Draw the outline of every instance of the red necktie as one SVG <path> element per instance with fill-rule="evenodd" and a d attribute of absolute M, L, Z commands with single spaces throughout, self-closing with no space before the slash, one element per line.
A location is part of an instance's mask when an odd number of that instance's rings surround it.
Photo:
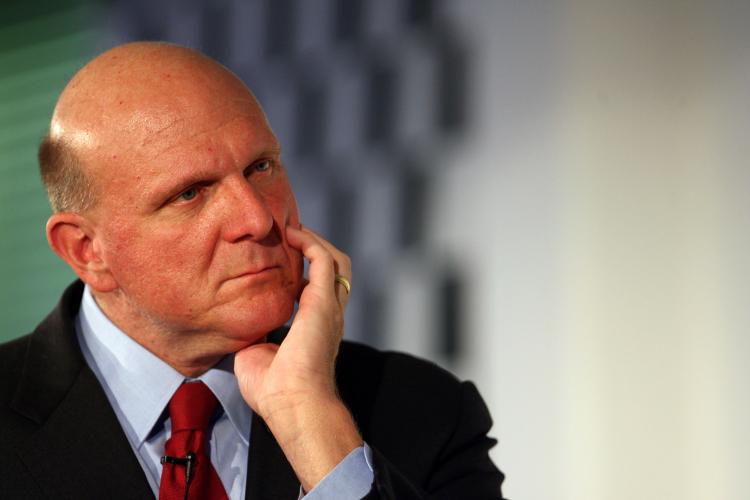
<path fill-rule="evenodd" d="M 209 388 L 201 382 L 182 383 L 169 402 L 169 410 L 171 422 L 171 435 L 165 444 L 165 455 L 161 460 L 163 465 L 160 485 L 159 500 L 218 500 L 227 499 L 227 494 L 216 471 L 210 461 L 210 451 L 208 441 L 208 426 L 219 402 Z"/>

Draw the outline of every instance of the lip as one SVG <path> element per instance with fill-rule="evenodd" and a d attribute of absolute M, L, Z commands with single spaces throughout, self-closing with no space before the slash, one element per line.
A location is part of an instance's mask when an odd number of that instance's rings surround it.
<path fill-rule="evenodd" d="M 246 278 L 259 277 L 267 273 L 276 269 L 280 269 L 280 266 L 276 265 L 268 266 L 252 270 L 246 271 L 231 277 L 228 279 L 230 280 L 242 278 Z"/>

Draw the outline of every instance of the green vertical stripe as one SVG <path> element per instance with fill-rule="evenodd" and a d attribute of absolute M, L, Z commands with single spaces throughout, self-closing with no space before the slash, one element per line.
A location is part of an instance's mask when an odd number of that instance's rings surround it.
<path fill-rule="evenodd" d="M 38 172 L 36 152 L 39 141 L 46 131 L 55 101 L 68 79 L 90 58 L 99 38 L 98 33 L 90 21 L 94 4 L 81 1 L 4 2 L 0 9 L 0 342 L 30 332 L 55 304 L 63 288 L 74 278 L 73 274 L 47 246 L 45 234 L 45 224 L 50 212 Z"/>

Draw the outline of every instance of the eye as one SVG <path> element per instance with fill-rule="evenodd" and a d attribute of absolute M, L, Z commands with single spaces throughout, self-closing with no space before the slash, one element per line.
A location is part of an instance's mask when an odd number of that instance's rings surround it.
<path fill-rule="evenodd" d="M 190 201 L 195 198 L 198 194 L 198 188 L 194 187 L 192 187 L 178 195 L 177 200 L 182 201 Z"/>
<path fill-rule="evenodd" d="M 269 170 L 272 168 L 272 164 L 271 160 L 262 160 L 252 165 L 252 170 L 256 172 L 264 172 Z"/>

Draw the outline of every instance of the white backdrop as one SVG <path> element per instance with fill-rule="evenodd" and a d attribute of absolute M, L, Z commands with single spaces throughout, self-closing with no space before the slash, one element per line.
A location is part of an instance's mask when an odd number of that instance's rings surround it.
<path fill-rule="evenodd" d="M 750 192 L 747 162 L 750 90 L 750 6 L 747 2 L 615 1 L 571 0 L 560 2 L 487 1 L 453 2 L 444 5 L 472 36 L 472 128 L 465 143 L 447 146 L 433 201 L 429 233 L 432 246 L 458 257 L 470 282 L 467 351 L 456 368 L 459 373 L 477 381 L 495 416 L 494 434 L 501 440 L 493 456 L 508 476 L 505 491 L 511 499 L 750 499 L 747 483 L 750 404 L 748 393 L 749 218 L 746 200 Z M 434 356 L 425 340 L 433 325 L 415 320 L 413 314 L 426 300 L 412 284 L 414 275 L 430 276 L 430 265 L 406 255 L 401 257 L 402 278 L 397 280 L 388 330 L 391 345 Z"/>

